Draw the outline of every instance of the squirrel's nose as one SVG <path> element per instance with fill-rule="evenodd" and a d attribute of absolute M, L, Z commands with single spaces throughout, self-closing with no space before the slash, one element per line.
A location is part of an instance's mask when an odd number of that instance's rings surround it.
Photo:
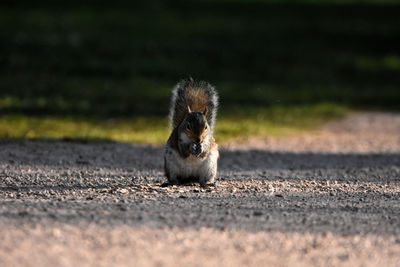
<path fill-rule="evenodd" d="M 196 138 L 196 140 L 195 140 L 197 144 L 199 144 L 201 140 L 199 139 L 201 138 Z"/>

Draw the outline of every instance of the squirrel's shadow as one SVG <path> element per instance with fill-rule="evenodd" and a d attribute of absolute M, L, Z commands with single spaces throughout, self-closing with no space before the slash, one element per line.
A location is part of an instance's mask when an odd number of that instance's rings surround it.
<path fill-rule="evenodd" d="M 195 180 L 191 180 L 189 181 L 185 181 L 175 184 L 169 182 L 165 182 L 160 184 L 160 187 L 164 187 L 181 186 L 199 186 L 203 188 L 208 188 L 212 187 L 216 188 L 217 187 L 217 183 L 216 182 L 212 183 L 209 183 L 205 185 L 199 185 L 201 184 L 197 181 Z"/>

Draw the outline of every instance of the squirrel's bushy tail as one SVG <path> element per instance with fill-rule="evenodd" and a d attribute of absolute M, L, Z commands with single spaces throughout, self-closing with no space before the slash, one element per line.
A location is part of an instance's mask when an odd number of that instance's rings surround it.
<path fill-rule="evenodd" d="M 170 127 L 173 129 L 180 125 L 183 120 L 188 112 L 188 107 L 193 111 L 202 112 L 207 108 L 207 121 L 212 130 L 215 122 L 218 104 L 218 97 L 217 93 L 215 89 L 212 85 L 207 82 L 203 81 L 196 81 L 191 78 L 180 81 L 173 89 L 172 94 L 170 112 L 169 116 L 170 120 Z"/>

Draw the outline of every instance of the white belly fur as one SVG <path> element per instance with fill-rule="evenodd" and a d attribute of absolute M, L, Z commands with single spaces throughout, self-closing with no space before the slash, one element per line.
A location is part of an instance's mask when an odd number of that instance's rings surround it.
<path fill-rule="evenodd" d="M 188 178 L 198 178 L 201 183 L 213 182 L 216 175 L 217 169 L 217 161 L 219 156 L 218 147 L 219 146 L 215 145 L 208 155 L 204 158 L 198 158 L 192 155 L 185 159 L 180 156 L 178 152 L 171 148 L 167 144 L 166 153 L 166 161 L 167 167 L 170 173 L 170 181 L 174 181 L 179 177 L 183 179 Z"/>

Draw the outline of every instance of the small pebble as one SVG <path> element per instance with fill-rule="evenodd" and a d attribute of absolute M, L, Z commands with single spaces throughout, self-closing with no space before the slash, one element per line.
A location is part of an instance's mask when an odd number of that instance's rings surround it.
<path fill-rule="evenodd" d="M 272 193 L 275 192 L 275 189 L 272 184 L 269 184 L 268 189 L 268 191 Z"/>
<path fill-rule="evenodd" d="M 123 188 L 118 188 L 116 191 L 119 193 L 123 194 L 127 194 L 129 191 L 127 189 Z"/>

